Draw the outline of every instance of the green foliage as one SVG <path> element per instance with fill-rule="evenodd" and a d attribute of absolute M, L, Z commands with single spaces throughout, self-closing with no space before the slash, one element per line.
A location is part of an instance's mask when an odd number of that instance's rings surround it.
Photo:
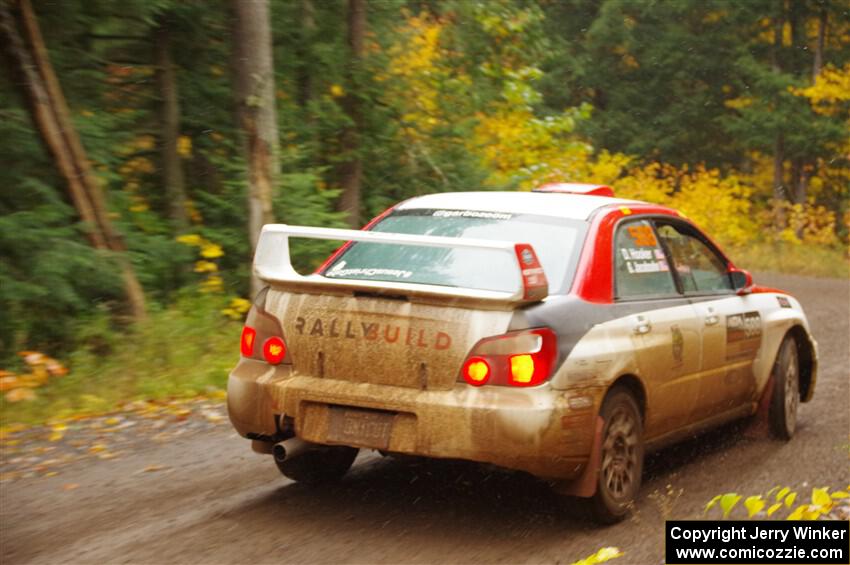
<path fill-rule="evenodd" d="M 90 319 L 71 324 L 79 347 L 68 356 L 69 375 L 51 380 L 48 384 L 38 389 L 35 400 L 11 403 L 0 397 L 0 412 L 3 425 L 16 422 L 37 423 L 85 412 L 106 412 L 119 409 L 123 404 L 138 398 L 153 399 L 184 398 L 213 393 L 225 388 L 227 375 L 238 353 L 240 322 L 227 320 L 221 312 L 227 301 L 222 296 L 199 293 L 194 287 L 181 290 L 175 302 L 167 309 L 154 309 L 147 321 L 128 330 L 117 333 L 107 312 L 101 311 Z"/>
<path fill-rule="evenodd" d="M 0 116 L 0 137 L 3 141 L 4 166 L 0 170 L 0 296 L 0 365 L 7 365 L 17 351 L 25 346 L 56 352 L 65 347 L 74 345 L 73 323 L 76 318 L 87 315 L 95 304 L 110 302 L 120 295 L 120 284 L 114 263 L 109 255 L 97 252 L 89 246 L 84 235 L 84 227 L 78 224 L 73 210 L 53 187 L 55 180 L 46 157 L 42 154 L 26 114 L 20 109 L 14 107 L 15 101 L 9 98 L 10 91 L 0 84 Z"/>
<path fill-rule="evenodd" d="M 279 194 L 276 203 L 276 216 L 281 222 L 296 225 L 312 225 L 344 228 L 348 227 L 342 213 L 330 211 L 333 202 L 339 191 L 321 188 L 318 174 L 314 170 L 309 172 L 284 174 L 281 179 Z M 291 257 L 295 268 L 301 272 L 311 272 L 320 265 L 324 258 L 340 246 L 341 242 L 314 240 L 294 240 L 291 246 Z"/>

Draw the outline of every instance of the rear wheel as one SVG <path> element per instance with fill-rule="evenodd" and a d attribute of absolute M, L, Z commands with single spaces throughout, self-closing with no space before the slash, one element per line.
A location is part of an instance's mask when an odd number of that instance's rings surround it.
<path fill-rule="evenodd" d="M 315 446 L 305 452 L 288 460 L 280 461 L 275 460 L 276 465 L 282 474 L 290 479 L 308 484 L 320 484 L 341 479 L 352 465 L 358 453 L 359 449 L 346 446 Z"/>
<path fill-rule="evenodd" d="M 594 517 L 600 522 L 608 524 L 618 522 L 627 516 L 640 487 L 644 455 L 644 445 L 641 413 L 633 396 L 627 389 L 615 388 L 608 395 L 603 403 L 600 414 L 604 421 L 597 488 L 590 502 Z"/>
<path fill-rule="evenodd" d="M 799 380 L 799 359 L 796 341 L 792 336 L 788 335 L 784 339 L 780 347 L 772 372 L 774 383 L 769 412 L 769 425 L 771 433 L 774 437 L 785 440 L 791 439 L 795 432 L 800 393 Z"/>

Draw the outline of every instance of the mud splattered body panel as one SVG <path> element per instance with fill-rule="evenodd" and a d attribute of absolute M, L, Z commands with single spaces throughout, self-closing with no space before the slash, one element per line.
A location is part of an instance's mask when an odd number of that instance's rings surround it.
<path fill-rule="evenodd" d="M 270 289 L 265 310 L 283 321 L 283 330 L 291 352 L 292 366 L 259 373 L 261 362 L 244 359 L 231 375 L 229 390 L 231 418 L 241 432 L 272 436 L 275 432 L 275 418 L 285 415 L 294 419 L 297 436 L 316 443 L 338 443 L 434 457 L 471 459 L 529 471 L 547 477 L 570 477 L 579 471 L 587 448 L 568 431 L 581 427 L 581 418 L 571 418 L 565 394 L 547 385 L 527 390 L 503 387 L 471 387 L 457 379 L 468 352 L 482 337 L 506 333 L 515 313 L 433 305 L 381 298 L 280 292 Z M 389 427 L 387 438 L 376 434 L 342 434 L 334 429 L 333 412 L 339 408 L 364 410 L 364 429 L 384 427 L 377 417 L 369 424 L 368 414 L 386 414 Z M 269 411 L 264 416 L 257 406 Z"/>
<path fill-rule="evenodd" d="M 481 336 L 499 334 L 507 328 L 512 313 L 503 311 L 480 311 L 461 308 L 414 303 L 404 300 L 338 295 L 324 295 L 271 292 L 265 309 L 283 321 L 283 329 L 293 358 L 292 362 L 295 373 L 336 380 L 427 390 L 448 390 L 454 385 L 466 354 Z"/>

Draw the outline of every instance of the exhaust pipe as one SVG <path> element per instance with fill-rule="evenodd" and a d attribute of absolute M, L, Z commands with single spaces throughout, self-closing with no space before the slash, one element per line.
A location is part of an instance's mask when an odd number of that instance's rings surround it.
<path fill-rule="evenodd" d="M 272 453 L 276 462 L 281 463 L 299 455 L 308 449 L 311 444 L 297 437 L 294 437 L 278 443 L 272 448 Z"/>

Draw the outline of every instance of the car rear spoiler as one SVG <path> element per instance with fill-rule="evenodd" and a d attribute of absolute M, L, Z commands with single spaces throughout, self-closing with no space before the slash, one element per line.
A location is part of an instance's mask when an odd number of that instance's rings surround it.
<path fill-rule="evenodd" d="M 294 291 L 313 292 L 354 292 L 427 299 L 450 299 L 454 302 L 472 302 L 493 307 L 501 307 L 539 301 L 548 296 L 548 282 L 533 247 L 526 243 L 434 236 L 388 233 L 368 231 L 270 224 L 263 227 L 257 246 L 253 266 L 256 276 L 267 283 Z M 423 246 L 427 247 L 475 249 L 510 254 L 517 267 L 517 289 L 512 292 L 476 289 L 394 281 L 359 280 L 326 277 L 318 273 L 303 276 L 292 267 L 290 253 L 290 240 L 298 238 Z"/>

